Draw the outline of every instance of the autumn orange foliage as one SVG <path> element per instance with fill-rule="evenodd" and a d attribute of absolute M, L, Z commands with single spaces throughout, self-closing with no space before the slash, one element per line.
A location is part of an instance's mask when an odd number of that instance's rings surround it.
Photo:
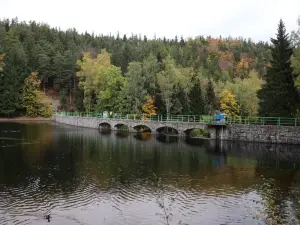
<path fill-rule="evenodd" d="M 142 110 L 144 114 L 153 116 L 156 115 L 157 115 L 156 112 L 155 102 L 153 97 L 151 96 L 146 96 L 146 101 L 142 106 Z M 147 120 L 148 118 L 147 116 L 143 119 Z"/>

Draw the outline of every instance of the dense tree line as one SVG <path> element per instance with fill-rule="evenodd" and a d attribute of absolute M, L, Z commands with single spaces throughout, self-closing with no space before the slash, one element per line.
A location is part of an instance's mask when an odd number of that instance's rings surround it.
<path fill-rule="evenodd" d="M 136 113 L 143 112 L 145 108 L 155 109 L 156 113 L 189 114 L 205 114 L 226 106 L 226 102 L 219 101 L 235 101 L 228 103 L 237 107 L 233 110 L 229 110 L 228 114 L 247 115 L 256 115 L 259 111 L 258 107 L 259 101 L 256 94 L 266 76 L 272 58 L 271 49 L 268 43 L 261 42 L 255 43 L 250 40 L 227 38 L 198 37 L 186 39 L 175 37 L 174 39 L 158 38 L 150 39 L 136 35 L 128 37 L 98 35 L 86 33 L 80 34 L 74 29 L 65 31 L 32 21 L 28 23 L 20 22 L 16 19 L 8 20 L 0 20 L 0 114 L 5 115 L 27 111 L 24 107 L 23 93 L 25 80 L 32 72 L 36 72 L 41 82 L 40 89 L 48 95 L 59 97 L 62 110 L 91 111 L 101 112 L 106 109 L 125 113 Z M 292 36 L 295 47 L 299 42 L 299 32 L 295 31 Z M 293 59 L 293 65 L 299 65 L 299 51 Z M 153 105 L 148 107 L 150 101 Z"/>

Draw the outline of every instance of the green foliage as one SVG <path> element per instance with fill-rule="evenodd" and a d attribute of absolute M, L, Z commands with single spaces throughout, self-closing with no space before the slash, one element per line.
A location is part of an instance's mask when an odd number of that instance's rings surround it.
<path fill-rule="evenodd" d="M 124 78 L 121 73 L 121 69 L 117 67 L 113 66 L 111 66 L 104 71 L 103 75 L 103 81 L 102 85 L 98 88 L 98 95 L 97 110 L 101 112 L 108 109 L 113 111 L 117 111 L 119 108 L 119 99 L 122 98 L 122 88 L 124 85 Z"/>
<path fill-rule="evenodd" d="M 255 115 L 257 111 L 257 103 L 252 94 L 258 89 L 256 85 L 252 86 L 250 74 L 252 70 L 257 71 L 258 78 L 262 78 L 266 75 L 267 67 L 272 58 L 268 43 L 259 42 L 255 43 L 250 40 L 227 38 L 198 37 L 180 40 L 176 37 L 172 39 L 150 39 L 134 35 L 127 37 L 81 34 L 74 29 L 63 31 L 33 21 L 29 23 L 9 20 L 0 21 L 0 56 L 5 52 L 5 57 L 0 59 L 0 114 L 9 114 L 17 112 L 21 107 L 21 100 L 22 86 L 27 75 L 34 71 L 38 72 L 42 87 L 45 93 L 51 92 L 56 93 L 56 97 L 60 96 L 61 106 L 66 110 L 73 109 L 91 111 L 100 111 L 108 108 L 112 110 L 133 113 L 140 112 L 145 96 L 149 95 L 154 97 L 157 113 L 196 114 L 211 112 L 217 109 L 218 99 L 213 91 L 221 92 L 219 84 L 223 83 L 235 95 L 238 102 L 241 106 L 242 115 Z M 295 31 L 292 36 L 294 45 L 299 47 L 299 31 Z M 246 104 L 253 96 L 255 100 L 253 104 Z M 295 52 L 295 61 L 299 53 Z M 242 96 L 242 88 L 246 89 Z"/>
<path fill-rule="evenodd" d="M 205 110 L 205 103 L 204 101 L 202 92 L 200 79 L 195 75 L 194 75 L 191 81 L 192 86 L 193 85 L 189 94 L 189 99 L 191 104 L 190 107 L 191 114 L 199 115 L 204 114 Z"/>
<path fill-rule="evenodd" d="M 296 31 L 292 31 L 291 35 L 291 39 L 292 43 L 296 48 L 300 48 L 300 15 L 297 22 L 298 22 L 298 30 Z"/>
<path fill-rule="evenodd" d="M 219 94 L 225 89 L 229 90 L 235 97 L 241 108 L 241 115 L 244 116 L 257 116 L 258 112 L 259 105 L 259 101 L 257 95 L 257 91 L 261 88 L 262 82 L 262 81 L 258 76 L 257 72 L 253 70 L 246 76 L 249 78 L 243 79 L 234 79 L 234 82 L 228 82 L 230 81 L 216 83 L 216 92 Z"/>
<path fill-rule="evenodd" d="M 101 112 L 106 110 L 110 110 L 117 111 L 119 106 L 119 102 L 122 94 L 121 90 L 124 85 L 124 79 L 119 68 L 115 66 L 111 65 L 110 58 L 110 54 L 104 50 L 95 58 L 89 53 L 85 53 L 82 60 L 78 60 L 77 63 L 81 68 L 77 73 L 77 75 L 80 79 L 79 83 L 79 87 L 84 91 L 84 98 L 83 100 L 85 108 L 89 111 L 96 111 Z"/>
<path fill-rule="evenodd" d="M 263 116 L 276 116 L 287 117 L 295 115 L 298 102 L 298 94 L 295 87 L 294 77 L 293 70 L 291 66 L 291 61 L 290 59 L 293 53 L 289 39 L 288 34 L 286 34 L 286 30 L 284 24 L 282 20 L 280 20 L 277 36 L 276 38 L 271 40 L 274 45 L 271 50 L 272 54 L 271 66 L 267 70 L 267 74 L 265 78 L 265 82 L 262 87 L 262 89 L 258 91 L 259 102 L 260 108 L 259 113 Z"/>
<path fill-rule="evenodd" d="M 125 111 L 134 113 L 138 114 L 141 110 L 141 106 L 147 93 L 145 89 L 145 85 L 146 79 L 143 73 L 142 63 L 138 62 L 131 62 L 128 67 L 127 72 L 125 75 L 125 79 L 126 79 L 125 85 L 123 89 L 123 95 L 125 99 L 123 101 L 124 106 L 122 111 Z"/>
<path fill-rule="evenodd" d="M 217 108 L 217 101 L 214 89 L 213 84 L 211 80 L 210 79 L 207 85 L 206 90 L 205 101 L 207 110 L 206 111 L 210 114 L 212 114 Z"/>
<path fill-rule="evenodd" d="M 205 137 L 209 138 L 210 136 L 210 135 L 209 131 L 201 129 L 193 129 L 190 133 L 190 137 Z"/>
<path fill-rule="evenodd" d="M 41 81 L 39 80 L 36 72 L 33 72 L 25 79 L 24 84 L 22 95 L 22 102 L 21 106 L 25 109 L 25 115 L 27 116 L 34 117 L 39 116 L 46 117 L 50 117 L 52 112 L 51 113 L 51 108 L 49 105 L 45 105 L 42 101 L 43 94 L 39 91 L 39 88 Z"/>
<path fill-rule="evenodd" d="M 296 49 L 295 54 L 294 52 L 294 56 L 292 56 L 291 60 L 294 74 L 297 76 L 296 85 L 298 88 L 300 84 L 299 85 L 300 81 L 299 83 L 300 69 L 300 49 Z"/>
<path fill-rule="evenodd" d="M 163 61 L 163 65 L 164 69 L 160 72 L 157 75 L 157 79 L 158 85 L 160 89 L 160 94 L 165 105 L 167 115 L 171 114 L 170 113 L 170 110 L 172 106 L 172 98 L 175 92 L 176 85 L 179 83 L 178 78 L 180 75 L 180 71 L 177 67 L 176 69 L 175 61 L 170 57 L 172 56 L 167 56 L 167 58 Z"/>

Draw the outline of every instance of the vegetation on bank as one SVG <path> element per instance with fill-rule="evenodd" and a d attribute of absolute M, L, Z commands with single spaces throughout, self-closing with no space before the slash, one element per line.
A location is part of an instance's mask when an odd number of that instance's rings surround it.
<path fill-rule="evenodd" d="M 210 134 L 208 130 L 200 129 L 196 128 L 198 129 L 194 129 L 191 131 L 189 136 L 192 138 L 201 137 L 210 138 Z"/>
<path fill-rule="evenodd" d="M 8 115 L 49 116 L 51 109 L 43 103 L 42 92 L 54 98 L 59 98 L 62 110 L 71 111 L 102 112 L 106 110 L 123 113 L 170 114 L 208 114 L 220 109 L 230 116 L 292 116 L 299 115 L 300 63 L 300 20 L 299 30 L 292 33 L 291 38 L 286 34 L 284 24 L 280 20 L 277 37 L 271 40 L 272 44 L 261 42 L 255 43 L 250 40 L 227 38 L 198 37 L 186 39 L 175 37 L 174 39 L 156 38 L 150 40 L 144 37 L 134 35 L 128 37 L 96 35 L 87 33 L 79 34 L 75 29 L 64 31 L 34 22 L 27 23 L 15 20 L 0 20 L 0 115 Z"/>

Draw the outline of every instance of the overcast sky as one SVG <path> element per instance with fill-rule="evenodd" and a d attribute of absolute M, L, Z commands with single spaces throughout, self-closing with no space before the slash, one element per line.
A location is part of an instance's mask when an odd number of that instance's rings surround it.
<path fill-rule="evenodd" d="M 226 36 L 250 38 L 255 41 L 263 40 L 268 41 L 276 32 L 278 21 L 282 18 L 286 25 L 289 32 L 297 28 L 297 19 L 300 14 L 300 0 L 179 0 L 87 0 L 0 0 L 0 17 L 10 18 L 17 17 L 21 20 L 33 20 L 46 23 L 52 26 L 59 27 L 62 29 L 75 28 L 80 32 L 94 32 L 97 34 L 115 34 L 119 31 L 121 35 L 125 33 L 129 35 L 132 33 L 146 35 L 151 38 L 156 34 L 157 37 L 174 37 L 175 35 L 187 37 L 194 37 L 199 35 L 219 37 L 219 35 Z"/>

